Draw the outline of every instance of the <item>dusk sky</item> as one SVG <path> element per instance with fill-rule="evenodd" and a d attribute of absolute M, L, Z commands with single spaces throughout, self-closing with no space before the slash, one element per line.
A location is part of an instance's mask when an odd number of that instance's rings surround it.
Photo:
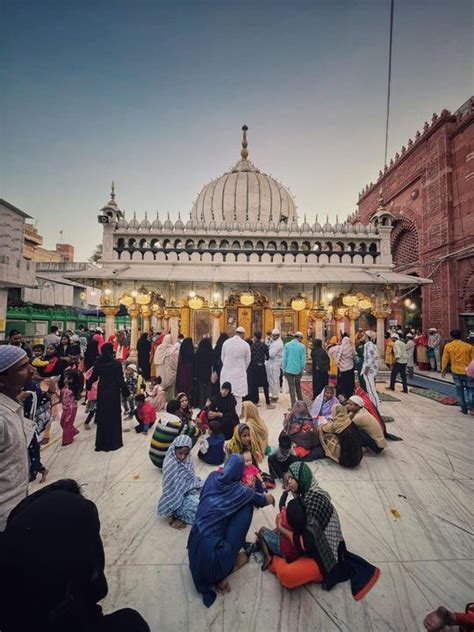
<path fill-rule="evenodd" d="M 1 76 L 1 196 L 34 217 L 48 247 L 53 247 L 63 228 L 65 241 L 75 245 L 77 260 L 86 259 L 102 237 L 97 212 L 108 201 L 111 179 L 116 181 L 118 202 L 130 218 L 134 209 L 139 217 L 171 214 L 187 220 L 194 198 L 208 181 L 226 171 L 239 157 L 242 123 L 249 126 L 249 158 L 263 171 L 279 178 L 295 194 L 300 217 L 344 218 L 355 209 L 359 190 L 375 179 L 383 163 L 390 0 L 358 1 L 258 1 L 168 2 L 136 0 L 60 0 L 2 0 Z M 472 0 L 395 0 L 392 94 L 389 159 L 438 111 L 458 108 L 473 92 Z"/>

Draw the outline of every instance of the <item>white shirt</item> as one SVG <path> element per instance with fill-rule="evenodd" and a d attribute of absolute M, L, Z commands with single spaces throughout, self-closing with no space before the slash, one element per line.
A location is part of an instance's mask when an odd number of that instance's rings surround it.
<path fill-rule="evenodd" d="M 370 371 L 377 372 L 379 367 L 379 359 L 377 346 L 370 340 L 367 340 L 364 346 L 364 354 L 362 372 L 366 369 Z"/>
<path fill-rule="evenodd" d="M 271 341 L 269 348 L 269 359 L 266 363 L 273 365 L 280 366 L 281 368 L 283 357 L 284 349 L 284 345 L 281 337 Z"/>
<path fill-rule="evenodd" d="M 21 404 L 0 392 L 0 532 L 5 529 L 8 516 L 15 506 L 28 495 L 29 469 L 28 447 L 36 428 L 35 422 L 24 417 Z"/>
<path fill-rule="evenodd" d="M 225 382 L 230 382 L 233 394 L 238 397 L 243 397 L 248 394 L 247 369 L 250 363 L 251 357 L 250 345 L 236 334 L 231 338 L 225 341 L 222 348 L 221 359 L 223 366 L 221 371 L 220 380 L 221 385 Z"/>

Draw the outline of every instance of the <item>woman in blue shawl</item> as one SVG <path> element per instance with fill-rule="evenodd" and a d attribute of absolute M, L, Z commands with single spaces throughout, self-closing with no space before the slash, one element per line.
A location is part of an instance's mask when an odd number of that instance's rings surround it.
<path fill-rule="evenodd" d="M 162 495 L 159 501 L 157 511 L 158 515 L 168 516 L 170 525 L 176 529 L 182 529 L 193 523 L 199 502 L 199 494 L 203 483 L 195 473 L 191 455 L 192 441 L 188 435 L 179 435 L 171 444 L 166 454 L 163 465 L 163 472 Z"/>
<path fill-rule="evenodd" d="M 188 552 L 190 568 L 197 591 L 202 594 L 204 604 L 209 608 L 216 599 L 215 586 L 219 592 L 229 592 L 230 588 L 227 579 L 231 572 L 237 570 L 249 560 L 246 553 L 240 551 L 244 544 L 246 535 L 251 523 L 254 506 L 263 507 L 270 504 L 274 505 L 275 500 L 271 494 L 260 494 L 240 483 L 244 470 L 244 460 L 241 455 L 233 454 L 226 461 L 223 471 L 210 473 L 204 485 L 195 519 L 188 541 Z"/>

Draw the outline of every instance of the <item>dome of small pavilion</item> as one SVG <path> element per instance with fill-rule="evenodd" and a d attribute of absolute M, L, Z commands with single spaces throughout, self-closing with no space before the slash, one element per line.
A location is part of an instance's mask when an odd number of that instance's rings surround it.
<path fill-rule="evenodd" d="M 229 227 L 236 224 L 244 226 L 248 221 L 255 225 L 258 221 L 266 228 L 272 223 L 276 225 L 283 223 L 290 225 L 298 222 L 296 206 L 293 196 L 286 187 L 272 177 L 260 171 L 248 158 L 247 126 L 243 125 L 241 158 L 230 171 L 210 182 L 202 189 L 192 208 L 192 216 L 194 220 L 208 223 L 215 220 L 220 226 L 225 222 Z"/>

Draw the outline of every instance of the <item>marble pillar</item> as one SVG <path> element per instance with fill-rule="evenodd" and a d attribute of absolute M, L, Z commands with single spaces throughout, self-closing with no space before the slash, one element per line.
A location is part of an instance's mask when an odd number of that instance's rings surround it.
<path fill-rule="evenodd" d="M 137 359 L 137 352 L 138 330 L 138 322 L 139 310 L 137 306 L 128 307 L 128 312 L 131 319 L 131 328 L 130 351 L 130 359 L 135 360 Z"/>
<path fill-rule="evenodd" d="M 6 334 L 6 317 L 8 297 L 8 289 L 2 288 L 0 291 L 0 339 L 4 339 Z"/>
<path fill-rule="evenodd" d="M 313 322 L 313 335 L 314 339 L 319 339 L 324 340 L 324 319 L 326 316 L 326 310 L 322 309 L 315 309 L 309 314 Z"/>
<path fill-rule="evenodd" d="M 389 370 L 385 363 L 385 348 L 384 344 L 385 326 L 385 320 L 387 316 L 387 312 L 375 312 L 375 316 L 377 320 L 376 325 L 376 332 L 377 338 L 376 342 L 379 355 L 379 370 Z"/>
<path fill-rule="evenodd" d="M 171 335 L 173 343 L 177 342 L 178 338 L 179 330 L 179 321 L 180 311 L 177 309 L 168 309 L 169 327 L 169 332 Z"/>
<path fill-rule="evenodd" d="M 151 332 L 150 331 L 151 325 L 151 314 L 150 309 L 149 307 L 145 305 L 146 306 L 142 306 L 141 311 L 143 320 L 142 333 L 146 332 L 147 333 Z"/>
<path fill-rule="evenodd" d="M 335 323 L 334 328 L 334 334 L 338 339 L 340 338 L 341 330 L 341 322 L 343 319 L 345 317 L 338 314 L 334 314 L 333 318 Z"/>
<path fill-rule="evenodd" d="M 118 307 L 112 306 L 101 307 L 101 309 L 104 313 L 106 318 L 105 323 L 105 340 L 108 340 L 109 337 L 115 333 L 115 314 L 117 313 Z"/>
<path fill-rule="evenodd" d="M 351 342 L 355 346 L 356 331 L 355 324 L 356 320 L 360 317 L 360 312 L 357 308 L 352 306 L 348 309 L 349 329 L 349 334 Z"/>
<path fill-rule="evenodd" d="M 212 322 L 212 344 L 215 345 L 220 335 L 221 331 L 221 322 L 222 310 L 211 310 Z"/>

